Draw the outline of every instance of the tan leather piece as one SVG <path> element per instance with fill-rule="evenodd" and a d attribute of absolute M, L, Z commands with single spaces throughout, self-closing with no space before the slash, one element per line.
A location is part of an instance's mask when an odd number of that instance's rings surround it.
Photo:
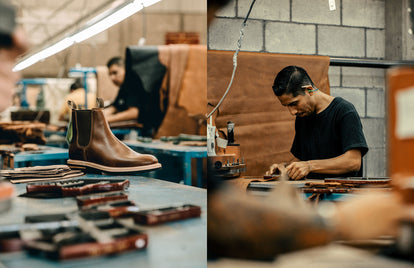
<path fill-rule="evenodd" d="M 207 72 L 206 74 L 207 66 L 207 49 L 205 45 L 191 45 L 189 51 L 188 56 L 187 67 L 185 72 L 183 76 L 182 83 L 177 102 L 177 106 L 182 107 L 186 109 L 190 115 L 196 115 L 198 114 L 205 115 L 207 111 L 206 102 L 207 104 Z"/>
<path fill-rule="evenodd" d="M 122 168 L 125 167 L 143 167 L 158 164 L 158 160 L 155 156 L 147 154 L 141 154 L 134 151 L 123 143 L 113 135 L 105 118 L 102 108 L 95 108 L 90 111 L 91 128 L 90 139 L 89 143 L 85 146 L 81 146 L 79 143 L 79 139 L 81 135 L 87 135 L 87 133 L 83 133 L 79 126 L 78 110 L 72 110 L 73 139 L 69 146 L 69 156 L 70 160 L 78 160 L 97 164 L 106 167 Z"/>
<path fill-rule="evenodd" d="M 329 82 L 328 77 L 329 57 L 319 56 L 275 54 L 251 52 L 240 52 L 238 56 L 238 66 L 232 88 L 219 109 L 215 122 L 219 130 L 225 131 L 227 121 L 233 121 L 235 125 L 235 142 L 241 145 L 241 155 L 245 160 L 248 170 L 242 174 L 255 176 L 264 174 L 271 164 L 290 161 L 293 157 L 290 152 L 291 145 L 294 137 L 294 123 L 295 117 L 290 114 L 287 108 L 282 106 L 273 92 L 272 87 L 276 74 L 286 66 L 295 65 L 305 68 L 316 86 L 323 91 L 329 94 Z M 208 80 L 207 101 L 215 106 L 226 90 L 231 77 L 234 51 L 217 51 L 209 50 L 207 55 L 208 65 Z M 209 111 L 213 110 L 210 105 Z"/>
<path fill-rule="evenodd" d="M 206 134 L 204 123 L 200 127 L 199 119 L 205 110 L 206 98 L 206 62 L 205 58 L 206 50 L 206 46 L 194 45 L 170 45 L 166 46 L 158 46 L 160 62 L 166 66 L 168 71 L 164 79 L 161 91 L 168 94 L 168 107 L 166 107 L 166 114 L 154 138 L 159 138 L 162 136 L 176 136 L 182 133 L 189 134 Z"/>

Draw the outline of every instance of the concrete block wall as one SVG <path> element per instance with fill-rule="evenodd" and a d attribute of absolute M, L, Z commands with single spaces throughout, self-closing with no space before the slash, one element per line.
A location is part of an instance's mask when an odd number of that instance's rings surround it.
<path fill-rule="evenodd" d="M 385 0 L 335 0 L 336 10 L 330 11 L 328 0 L 258 0 L 255 4 L 250 15 L 242 44 L 241 50 L 268 53 L 285 53 L 368 59 L 385 59 Z M 340 96 L 352 102 L 355 106 L 361 118 L 365 134 L 370 150 L 364 158 L 364 176 L 387 176 L 387 162 L 385 106 L 385 73 L 384 69 L 345 67 L 335 67 L 331 66 L 329 72 L 331 91 L 332 96 Z M 208 48 L 212 50 L 234 50 L 238 39 L 240 26 L 251 4 L 251 0 L 233 0 L 230 4 L 218 12 L 214 21 L 208 31 Z"/>

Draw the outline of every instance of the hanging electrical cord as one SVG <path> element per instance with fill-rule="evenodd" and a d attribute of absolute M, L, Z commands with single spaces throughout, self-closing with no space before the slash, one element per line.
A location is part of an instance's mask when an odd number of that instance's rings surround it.
<path fill-rule="evenodd" d="M 144 46 L 146 44 L 147 32 L 147 24 L 146 9 L 144 5 L 142 5 L 143 7 L 141 11 L 142 15 L 142 36 L 138 41 L 138 46 Z"/>
<path fill-rule="evenodd" d="M 247 20 L 250 14 L 254 4 L 256 0 L 253 0 L 251 4 L 247 14 L 241 26 L 239 39 L 238 39 L 235 53 L 233 56 L 233 69 L 231 79 L 227 88 L 225 92 L 219 102 L 213 110 L 208 114 L 207 119 L 211 117 L 211 116 L 220 106 L 224 100 L 228 93 L 232 85 L 237 67 L 237 58 L 241 47 L 241 43 L 242 39 L 244 36 L 244 29 L 247 24 Z"/>

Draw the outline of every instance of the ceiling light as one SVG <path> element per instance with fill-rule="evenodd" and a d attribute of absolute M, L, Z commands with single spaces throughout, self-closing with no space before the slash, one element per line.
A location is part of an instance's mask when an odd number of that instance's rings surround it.
<path fill-rule="evenodd" d="M 13 71 L 20 71 L 69 47 L 75 43 L 79 43 L 109 28 L 134 14 L 143 8 L 154 4 L 162 0 L 136 0 L 132 1 L 129 1 L 115 8 L 109 12 L 104 12 L 86 23 L 84 27 L 59 41 L 47 47 L 36 53 L 23 58 L 13 69 Z M 105 13 L 110 13 L 107 15 L 103 14 Z"/>

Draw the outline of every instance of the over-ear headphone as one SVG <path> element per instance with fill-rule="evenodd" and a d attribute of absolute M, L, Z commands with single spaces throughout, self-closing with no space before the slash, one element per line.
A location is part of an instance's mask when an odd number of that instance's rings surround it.
<path fill-rule="evenodd" d="M 316 89 L 307 89 L 309 93 L 314 92 L 318 90 L 318 88 L 314 88 Z"/>
<path fill-rule="evenodd" d="M 302 88 L 307 88 L 307 92 L 308 90 L 309 93 L 314 92 L 318 90 L 318 88 L 314 88 L 310 85 L 305 85 L 307 86 L 302 86 Z M 310 89 L 307 87 L 311 87 L 313 89 Z"/>

